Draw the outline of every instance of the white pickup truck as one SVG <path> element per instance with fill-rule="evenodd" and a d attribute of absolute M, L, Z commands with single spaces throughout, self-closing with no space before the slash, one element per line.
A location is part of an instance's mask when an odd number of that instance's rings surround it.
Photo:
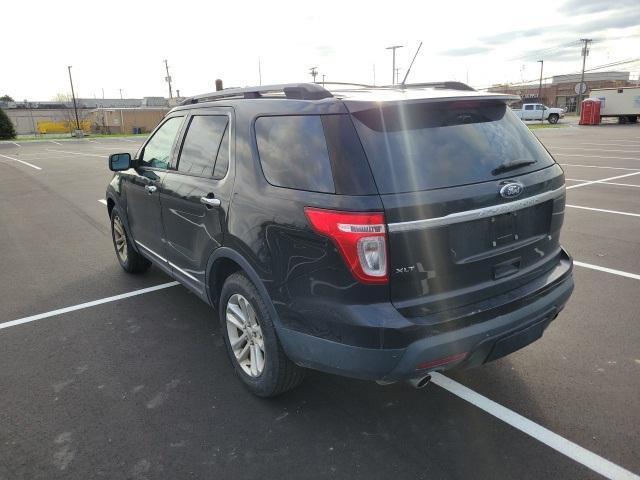
<path fill-rule="evenodd" d="M 559 119 L 564 117 L 565 111 L 561 108 L 551 108 L 539 103 L 529 103 L 527 104 L 523 104 L 523 109 L 513 109 L 513 112 L 522 120 L 541 120 L 543 115 L 544 120 L 548 120 L 549 124 L 556 124 L 559 120 Z"/>

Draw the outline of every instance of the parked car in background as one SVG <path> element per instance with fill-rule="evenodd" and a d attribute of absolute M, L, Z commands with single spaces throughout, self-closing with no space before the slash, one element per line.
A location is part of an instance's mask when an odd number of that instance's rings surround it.
<path fill-rule="evenodd" d="M 565 113 L 564 109 L 560 108 L 548 107 L 543 104 L 537 103 L 528 103 L 523 105 L 521 109 L 512 109 L 515 114 L 524 121 L 527 120 L 546 120 L 551 124 L 556 124 L 560 119 L 564 117 Z"/>
<path fill-rule="evenodd" d="M 170 111 L 136 155 L 114 154 L 109 159 L 114 174 L 106 193 L 116 257 L 125 272 L 144 272 L 152 263 L 217 309 L 228 356 L 239 379 L 257 396 L 272 396 L 291 389 L 302 380 L 305 368 L 382 382 L 405 381 L 424 387 L 433 371 L 476 366 L 498 359 L 537 340 L 564 307 L 573 290 L 572 259 L 559 243 L 566 199 L 564 171 L 525 125 L 507 107 L 513 96 L 479 92 L 453 81 L 412 88 L 370 88 L 330 91 L 316 84 L 293 84 L 225 90 L 192 98 Z"/>
<path fill-rule="evenodd" d="M 637 123 L 640 112 L 640 87 L 621 87 L 615 88 L 592 89 L 590 93 L 590 98 L 600 100 L 600 117 L 617 117 L 619 123 Z"/>

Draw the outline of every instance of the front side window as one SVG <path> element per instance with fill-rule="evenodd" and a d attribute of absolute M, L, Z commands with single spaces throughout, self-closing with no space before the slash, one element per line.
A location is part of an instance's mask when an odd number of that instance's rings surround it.
<path fill-rule="evenodd" d="M 180 129 L 184 117 L 172 117 L 165 122 L 155 133 L 146 145 L 144 149 L 141 161 L 143 166 L 166 169 L 170 163 L 172 150 L 176 137 Z"/>
<path fill-rule="evenodd" d="M 296 116 L 283 116 L 261 117 L 256 120 L 255 126 L 258 151 L 265 177 L 272 185 L 301 190 L 329 193 L 335 193 L 331 165 L 321 117 L 317 115 Z"/>
<path fill-rule="evenodd" d="M 228 144 L 228 135 L 225 134 L 228 128 L 228 117 L 225 115 L 199 115 L 192 117 L 190 122 L 181 151 L 178 166 L 178 171 L 189 174 L 204 176 L 209 176 L 213 175 L 216 164 L 216 159 L 219 154 L 219 150 L 226 150 L 226 155 L 228 158 L 228 147 L 223 148 L 220 141 L 226 136 L 226 141 Z"/>

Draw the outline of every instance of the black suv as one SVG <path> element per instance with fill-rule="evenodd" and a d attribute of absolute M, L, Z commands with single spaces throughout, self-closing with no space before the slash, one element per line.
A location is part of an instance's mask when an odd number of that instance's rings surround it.
<path fill-rule="evenodd" d="M 564 171 L 507 105 L 514 97 L 479 92 L 456 82 L 401 87 L 328 90 L 314 83 L 225 90 L 192 98 L 170 111 L 134 157 L 117 153 L 109 158 L 114 175 L 106 194 L 117 258 L 126 272 L 143 272 L 153 263 L 217 309 L 230 360 L 241 380 L 258 396 L 273 396 L 299 384 L 305 368 L 382 382 L 409 380 L 423 386 L 432 371 L 475 366 L 502 357 L 538 339 L 567 302 L 573 289 L 572 261 L 559 240 L 565 205 Z"/>

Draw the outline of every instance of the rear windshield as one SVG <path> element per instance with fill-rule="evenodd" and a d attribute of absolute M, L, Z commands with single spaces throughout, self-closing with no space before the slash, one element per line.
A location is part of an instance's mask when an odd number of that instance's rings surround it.
<path fill-rule="evenodd" d="M 380 193 L 399 193 L 469 184 L 512 176 L 540 169 L 553 164 L 552 158 L 523 123 L 501 102 L 458 101 L 454 102 L 406 104 L 369 109 L 353 113 L 354 122 L 368 158 Z M 495 169 L 516 162 L 530 163 L 519 168 Z"/>

